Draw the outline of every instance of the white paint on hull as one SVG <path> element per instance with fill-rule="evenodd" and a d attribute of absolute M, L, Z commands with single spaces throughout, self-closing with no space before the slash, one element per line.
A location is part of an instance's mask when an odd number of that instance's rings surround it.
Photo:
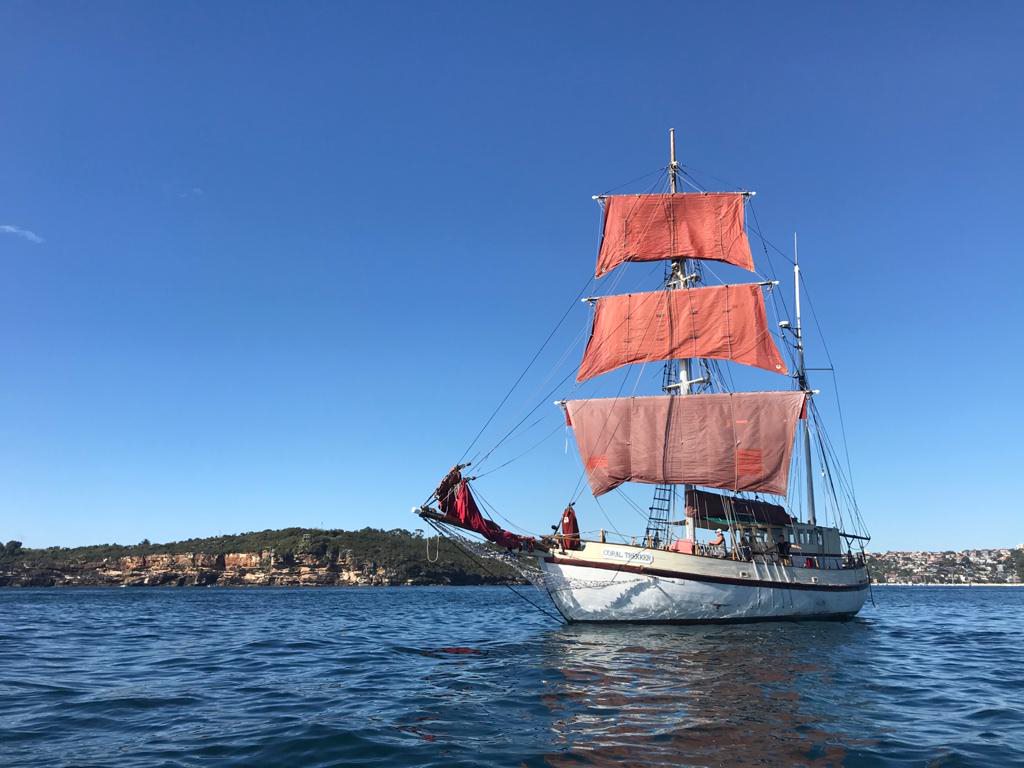
<path fill-rule="evenodd" d="M 555 558 L 539 558 L 549 594 L 563 616 L 569 621 L 709 622 L 809 618 L 835 618 L 854 615 L 860 610 L 868 594 L 864 568 L 836 569 L 799 568 L 766 562 L 750 563 L 617 545 L 605 545 L 588 542 L 582 551 L 555 553 Z M 750 585 L 716 580 L 751 581 Z M 634 570 L 613 570 L 623 565 Z"/>

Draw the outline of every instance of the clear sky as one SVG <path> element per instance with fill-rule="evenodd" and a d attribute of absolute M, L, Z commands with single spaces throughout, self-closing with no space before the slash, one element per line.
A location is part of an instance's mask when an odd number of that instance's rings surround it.
<path fill-rule="evenodd" d="M 1020 497 L 1022 337 L 1020 190 L 1024 176 L 1024 7 L 1017 3 L 667 3 L 7 2 L 0 9 L 0 536 L 34 546 L 166 540 L 284 526 L 417 528 L 411 512 L 455 461 L 593 270 L 599 217 L 591 198 L 666 164 L 666 128 L 678 129 L 680 158 L 706 186 L 757 189 L 756 212 L 766 237 L 784 249 L 798 229 L 806 280 L 838 372 L 857 497 L 878 549 L 1001 546 L 1024 542 Z M 550 434 L 534 451 L 476 484 L 502 514 L 535 531 L 556 521 L 580 474 L 555 406 L 543 405 L 527 433 L 502 447 L 487 463 L 494 467 Z M 526 411 L 579 360 L 589 310 L 580 305 L 480 442 L 490 446 Z M 613 493 L 603 507 L 624 531 L 643 524 Z M 650 265 L 629 265 L 618 289 L 654 286 Z M 608 525 L 591 497 L 579 506 L 584 529 Z M 830 376 L 816 375 L 823 407 L 835 396 Z M 818 336 L 810 334 L 810 365 L 826 365 Z M 657 371 L 650 368 L 638 391 L 655 392 Z"/>

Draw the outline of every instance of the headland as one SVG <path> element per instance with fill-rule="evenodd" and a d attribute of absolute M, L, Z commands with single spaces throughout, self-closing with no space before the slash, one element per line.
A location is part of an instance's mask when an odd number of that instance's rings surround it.
<path fill-rule="evenodd" d="M 518 581 L 516 573 L 491 560 L 481 566 L 448 541 L 428 541 L 427 537 L 401 529 L 387 531 L 368 528 L 355 531 L 290 528 L 157 544 L 144 541 L 135 545 L 106 544 L 72 548 L 29 549 L 14 541 L 0 546 L 0 586 L 361 586 L 509 584 Z"/>

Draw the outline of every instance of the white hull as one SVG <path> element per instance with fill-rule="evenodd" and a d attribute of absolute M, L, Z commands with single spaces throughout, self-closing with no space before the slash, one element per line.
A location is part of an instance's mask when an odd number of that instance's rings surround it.
<path fill-rule="evenodd" d="M 570 622 L 666 622 L 689 623 L 800 619 L 834 619 L 851 617 L 860 610 L 868 594 L 867 574 L 863 567 L 841 568 L 839 558 L 819 558 L 819 564 L 833 567 L 799 567 L 763 561 L 746 562 L 620 545 L 585 542 L 582 550 L 557 552 L 538 558 L 545 576 L 544 585 L 561 614 Z"/>

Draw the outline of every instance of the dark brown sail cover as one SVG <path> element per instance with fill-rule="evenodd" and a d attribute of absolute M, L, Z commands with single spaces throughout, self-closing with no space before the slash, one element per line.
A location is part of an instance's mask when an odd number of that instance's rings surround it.
<path fill-rule="evenodd" d="M 757 285 L 725 285 L 709 287 L 612 296 L 598 299 L 592 331 L 576 380 L 583 381 L 628 364 L 680 358 L 714 358 L 730 360 L 782 374 L 788 372 L 769 330 L 761 288 Z"/>
<path fill-rule="evenodd" d="M 789 466 L 796 424 L 806 395 L 798 391 L 766 392 L 600 399 L 568 401 L 566 406 L 592 492 L 596 497 L 630 481 L 653 484 L 684 483 L 739 491 L 744 490 L 786 495 Z"/>
<path fill-rule="evenodd" d="M 685 504 L 685 517 L 696 518 L 701 521 L 711 521 L 710 526 L 718 525 L 719 521 L 734 522 L 742 524 L 752 524 L 782 526 L 789 525 L 793 519 L 781 505 L 759 500 L 736 498 L 697 489 L 690 489 L 686 491 Z M 726 501 L 730 502 L 727 510 Z"/>
<path fill-rule="evenodd" d="M 744 227 L 744 195 L 737 193 L 679 193 L 669 194 L 609 196 L 605 198 L 605 213 L 603 233 L 595 276 L 600 277 L 624 262 L 640 262 L 679 258 L 690 258 L 725 262 L 753 271 L 754 267 L 748 239 Z"/>

